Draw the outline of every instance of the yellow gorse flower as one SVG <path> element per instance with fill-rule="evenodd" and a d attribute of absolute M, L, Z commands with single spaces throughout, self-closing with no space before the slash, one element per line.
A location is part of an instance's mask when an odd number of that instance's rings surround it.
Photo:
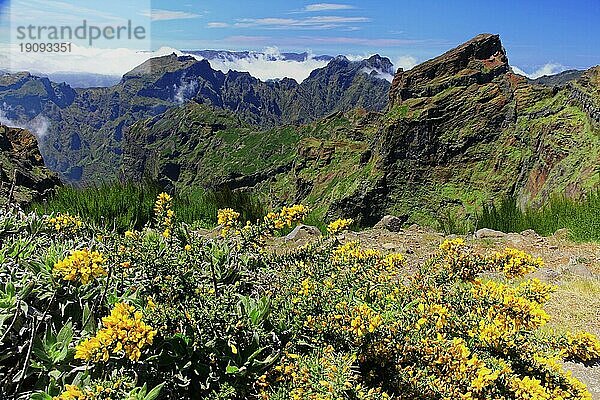
<path fill-rule="evenodd" d="M 279 214 L 281 219 L 288 225 L 286 226 L 291 226 L 295 223 L 300 222 L 308 215 L 309 211 L 308 207 L 301 205 L 294 205 L 290 207 L 283 207 Z"/>
<path fill-rule="evenodd" d="M 346 262 L 351 261 L 362 260 L 370 258 L 375 258 L 380 256 L 380 254 L 377 250 L 369 249 L 362 249 L 357 241 L 353 241 L 340 246 L 334 250 L 332 259 L 335 261 Z"/>
<path fill-rule="evenodd" d="M 224 209 L 219 209 L 218 211 L 217 220 L 218 224 L 222 226 L 221 235 L 225 236 L 233 226 L 237 223 L 241 213 L 239 213 L 230 208 L 226 208 Z"/>
<path fill-rule="evenodd" d="M 264 219 L 265 223 L 270 226 L 272 226 L 276 231 L 285 227 L 285 223 L 280 217 L 278 213 L 270 212 L 264 217 Z"/>
<path fill-rule="evenodd" d="M 361 337 L 369 333 L 373 333 L 383 322 L 381 315 L 365 304 L 360 304 L 353 309 L 353 314 L 354 316 L 350 322 L 349 330 L 354 333 L 357 337 Z"/>
<path fill-rule="evenodd" d="M 531 255 L 523 251 L 511 248 L 507 248 L 502 252 L 495 253 L 492 259 L 496 264 L 499 270 L 509 279 L 521 277 L 536 270 L 537 269 L 543 266 L 543 261 L 539 258 L 535 258 Z"/>
<path fill-rule="evenodd" d="M 102 361 L 106 362 L 109 358 L 111 353 L 116 355 L 121 354 L 133 361 L 139 360 L 142 348 L 152 343 L 157 331 L 142 321 L 142 314 L 133 307 L 124 303 L 116 303 L 109 316 L 102 318 L 103 327 L 95 336 L 80 343 L 76 348 L 75 358 L 84 360 L 97 362 Z"/>
<path fill-rule="evenodd" d="M 264 221 L 266 225 L 273 229 L 278 230 L 283 228 L 287 226 L 290 227 L 295 223 L 301 222 L 308 214 L 310 211 L 306 206 L 302 205 L 295 205 L 288 207 L 283 207 L 280 213 L 270 212 L 264 217 Z"/>
<path fill-rule="evenodd" d="M 520 284 L 517 288 L 517 292 L 522 296 L 532 301 L 542 304 L 546 303 L 550 298 L 552 293 L 553 293 L 559 288 L 555 285 L 551 285 L 542 283 L 539 279 L 535 278 L 534 279 L 530 279 Z"/>
<path fill-rule="evenodd" d="M 450 239 L 446 240 L 439 246 L 440 250 L 444 251 L 445 252 L 457 251 L 465 246 L 465 242 L 464 239 L 460 238 L 455 238 L 457 239 Z"/>
<path fill-rule="evenodd" d="M 334 235 L 345 230 L 349 228 L 352 223 L 354 222 L 353 219 L 336 219 L 338 220 L 332 222 L 329 224 L 327 229 L 330 235 Z"/>
<path fill-rule="evenodd" d="M 79 216 L 73 216 L 68 213 L 63 214 L 58 212 L 55 216 L 48 217 L 46 221 L 49 226 L 54 229 L 58 232 L 69 231 L 75 231 L 81 228 L 83 224 Z"/>
<path fill-rule="evenodd" d="M 578 332 L 574 334 L 569 332 L 566 336 L 567 338 L 567 345 L 564 351 L 567 357 L 575 358 L 581 361 L 586 361 L 600 360 L 600 342 L 596 336 L 587 332 Z"/>
<path fill-rule="evenodd" d="M 92 279 L 107 275 L 107 271 L 103 267 L 105 261 L 102 255 L 96 251 L 89 251 L 87 248 L 82 250 L 72 250 L 70 256 L 56 263 L 53 268 L 53 274 L 64 280 L 71 281 L 79 280 L 84 285 L 88 284 Z"/>
<path fill-rule="evenodd" d="M 514 333 L 523 330 L 535 330 L 546 324 L 550 317 L 542 308 L 540 303 L 521 296 L 518 289 L 494 281 L 484 282 L 476 281 L 476 285 L 471 290 L 475 299 L 482 299 L 491 304 L 485 317 L 480 321 L 477 331 L 472 332 L 473 336 L 478 336 L 483 342 L 497 345 L 501 343 L 512 344 L 514 340 Z"/>
<path fill-rule="evenodd" d="M 516 377 L 514 377 L 510 382 L 510 387 L 514 394 L 516 399 L 523 400 L 550 400 L 554 398 L 550 394 L 542 385 L 540 380 L 526 376 L 521 379 Z"/>

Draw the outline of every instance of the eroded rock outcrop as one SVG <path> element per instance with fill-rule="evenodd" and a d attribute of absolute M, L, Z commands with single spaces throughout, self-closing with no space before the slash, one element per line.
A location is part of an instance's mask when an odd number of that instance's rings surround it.
<path fill-rule="evenodd" d="M 511 72 L 506 53 L 497 35 L 482 34 L 451 50 L 408 71 L 399 70 L 396 74 L 390 92 L 390 103 L 377 143 L 377 152 L 382 157 L 378 165 L 384 170 L 389 193 L 388 206 L 398 213 L 439 215 L 440 210 L 453 209 L 464 216 L 472 205 L 504 196 L 517 196 L 521 204 L 541 203 L 551 195 L 562 194 L 572 197 L 581 196 L 597 176 L 600 143 L 589 123 L 597 118 L 598 85 L 596 68 L 586 72 L 579 80 L 560 87 L 548 87 L 530 84 L 526 78 Z"/>
<path fill-rule="evenodd" d="M 19 203 L 26 203 L 50 194 L 52 190 L 61 185 L 57 175 L 53 173 L 44 166 L 43 159 L 39 151 L 36 137 L 29 131 L 17 128 L 12 128 L 0 125 L 0 204 L 5 204 L 10 196 L 12 201 Z"/>

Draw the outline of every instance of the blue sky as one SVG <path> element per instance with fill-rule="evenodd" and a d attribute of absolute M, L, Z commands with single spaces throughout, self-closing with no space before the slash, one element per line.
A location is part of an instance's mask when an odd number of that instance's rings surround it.
<path fill-rule="evenodd" d="M 282 50 L 302 51 L 309 49 L 317 53 L 338 54 L 380 53 L 393 59 L 405 55 L 410 55 L 421 61 L 432 57 L 482 32 L 500 33 L 512 64 L 530 71 L 551 62 L 567 67 L 584 68 L 600 63 L 600 0 L 576 0 L 572 1 L 544 0 L 506 0 L 502 1 L 472 0 L 439 1 L 427 0 L 382 0 L 321 3 L 306 1 L 249 1 L 211 0 L 199 2 L 159 0 L 151 2 L 157 19 L 161 17 L 160 10 L 177 10 L 186 19 L 156 20 L 153 24 L 153 45 L 168 45 L 180 48 L 260 49 L 266 46 L 276 46 Z"/>
<path fill-rule="evenodd" d="M 432 0 L 312 1 L 281 1 L 207 0 L 203 1 L 141 0 L 130 1 L 114 0 L 90 0 L 85 2 L 69 0 L 0 0 L 0 35 L 6 34 L 9 28 L 6 22 L 10 4 L 25 4 L 27 18 L 47 23 L 60 17 L 73 22 L 86 18 L 114 24 L 120 19 L 132 18 L 143 23 L 151 20 L 151 48 L 255 50 L 276 47 L 281 51 L 311 51 L 317 54 L 369 55 L 378 53 L 396 61 L 401 59 L 422 62 L 443 52 L 482 32 L 499 33 L 506 48 L 511 64 L 527 72 L 545 69 L 551 72 L 569 68 L 585 68 L 600 64 L 600 0 L 574 0 L 569 2 L 554 0 L 505 0 L 501 2 L 484 0 L 436 1 Z"/>

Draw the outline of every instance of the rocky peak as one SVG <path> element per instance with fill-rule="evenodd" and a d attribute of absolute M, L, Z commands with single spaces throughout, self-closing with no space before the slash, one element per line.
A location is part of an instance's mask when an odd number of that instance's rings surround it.
<path fill-rule="evenodd" d="M 451 86 L 464 86 L 474 83 L 488 83 L 496 77 L 510 71 L 507 57 L 498 35 L 486 34 L 480 34 L 467 42 L 435 58 L 425 62 L 408 71 L 404 71 L 400 68 L 395 75 L 390 93 L 390 101 L 391 105 L 411 98 L 432 96 Z"/>
<path fill-rule="evenodd" d="M 172 72 L 187 68 L 199 62 L 194 57 L 188 56 L 179 56 L 175 53 L 171 53 L 173 54 L 152 58 L 150 59 L 125 74 L 122 79 L 124 81 L 143 77 L 156 78 L 168 72 Z M 203 60 L 204 63 L 208 64 L 208 61 Z"/>
<path fill-rule="evenodd" d="M 591 68 L 584 72 L 578 80 L 579 84 L 590 89 L 590 90 L 595 91 L 600 94 L 600 66 L 596 66 Z"/>
<path fill-rule="evenodd" d="M 378 71 L 383 74 L 387 74 L 394 75 L 394 71 L 392 62 L 386 57 L 381 57 L 378 53 L 363 61 L 365 67 L 374 69 Z"/>

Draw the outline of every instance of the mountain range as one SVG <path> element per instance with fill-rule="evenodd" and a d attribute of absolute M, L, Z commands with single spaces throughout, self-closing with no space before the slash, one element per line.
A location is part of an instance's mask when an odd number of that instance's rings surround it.
<path fill-rule="evenodd" d="M 511 71 L 506 53 L 497 35 L 484 34 L 410 70 L 397 72 L 389 92 L 389 104 L 382 113 L 356 109 L 349 112 L 339 112 L 301 126 L 289 126 L 261 131 L 245 125 L 238 115 L 192 102 L 153 118 L 137 122 L 125 136 L 124 174 L 135 180 L 147 175 L 162 180 L 165 186 L 181 190 L 191 186 L 225 185 L 234 188 L 253 188 L 285 203 L 306 201 L 325 217 L 350 216 L 369 226 L 387 213 L 398 215 L 411 222 L 428 223 L 443 213 L 453 213 L 467 217 L 474 212 L 475 207 L 503 196 L 516 196 L 522 205 L 540 205 L 551 196 L 564 194 L 577 199 L 597 187 L 600 181 L 600 67 L 596 67 L 556 85 L 545 82 L 533 82 Z"/>
<path fill-rule="evenodd" d="M 208 61 L 172 54 L 167 56 L 151 59 L 124 75 L 118 85 L 101 88 L 73 88 L 66 84 L 57 84 L 46 78 L 34 76 L 28 73 L 6 74 L 0 77 L 0 103 L 4 119 L 18 126 L 27 127 L 38 133 L 41 152 L 49 168 L 58 172 L 63 180 L 70 183 L 83 184 L 112 179 L 118 176 L 121 163 L 123 133 L 136 121 L 161 114 L 170 108 L 189 101 L 207 104 L 235 112 L 247 122 L 258 127 L 272 127 L 284 124 L 299 124 L 309 122 L 336 111 L 347 111 L 357 106 L 372 110 L 383 110 L 387 105 L 387 93 L 391 84 L 379 76 L 380 72 L 391 73 L 392 65 L 388 59 L 377 56 L 358 62 L 350 61 L 342 56 L 332 59 L 326 67 L 314 71 L 301 84 L 291 79 L 263 82 L 246 73 L 231 71 L 225 73 L 212 69 Z"/>
<path fill-rule="evenodd" d="M 410 222 L 429 223 L 443 212 L 469 217 L 477 206 L 506 195 L 516 196 L 522 205 L 540 205 L 552 195 L 564 194 L 577 199 L 600 185 L 600 67 L 532 80 L 513 73 L 498 35 L 482 34 L 442 55 L 406 71 L 393 71 L 390 60 L 377 56 L 356 62 L 343 57 L 332 58 L 324 68 L 316 69 L 301 84 L 291 79 L 263 82 L 246 73 L 215 71 L 208 61 L 174 54 L 150 60 L 124 75 L 118 84 L 109 88 L 76 89 L 25 73 L 0 76 L 0 98 L 5 118 L 33 129 L 46 128 L 38 137 L 46 164 L 67 182 L 85 184 L 116 178 L 138 180 L 151 177 L 173 192 L 196 186 L 227 186 L 233 189 L 251 188 L 280 203 L 307 202 L 323 217 L 347 216 L 369 226 L 389 212 Z M 393 75 L 393 82 L 383 79 L 385 74 Z"/>
<path fill-rule="evenodd" d="M 312 55 L 307 52 L 299 53 L 289 52 L 277 53 L 242 51 L 214 50 L 184 50 L 183 53 L 192 55 L 196 55 L 208 60 L 209 61 L 236 61 L 253 58 L 263 58 L 269 61 L 278 61 L 276 60 L 287 61 L 303 62 L 310 59 L 328 62 L 335 58 L 335 57 L 328 55 Z"/>

